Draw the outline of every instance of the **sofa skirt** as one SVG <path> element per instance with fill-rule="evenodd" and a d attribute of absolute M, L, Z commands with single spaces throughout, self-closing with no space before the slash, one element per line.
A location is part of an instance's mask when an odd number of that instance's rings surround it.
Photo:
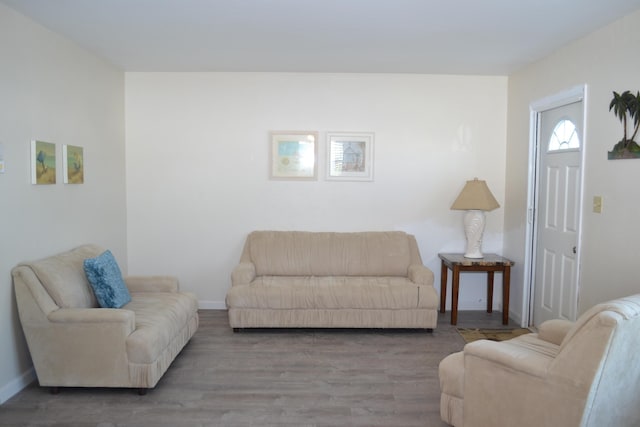
<path fill-rule="evenodd" d="M 431 329 L 437 327 L 438 309 L 296 309 L 228 308 L 229 320 L 231 328 L 413 328 Z"/>
<path fill-rule="evenodd" d="M 197 330 L 199 325 L 199 317 L 197 311 L 188 321 L 186 325 L 173 338 L 171 342 L 154 362 L 149 364 L 143 364 L 129 363 L 129 371 L 130 383 L 121 386 L 137 388 L 153 388 L 166 372 L 173 361 L 186 345 Z"/>

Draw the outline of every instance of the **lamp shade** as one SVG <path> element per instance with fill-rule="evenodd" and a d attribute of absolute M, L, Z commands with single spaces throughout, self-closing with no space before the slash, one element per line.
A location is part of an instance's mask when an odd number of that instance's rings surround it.
<path fill-rule="evenodd" d="M 499 207 L 501 207 L 489 189 L 485 181 L 474 178 L 474 180 L 467 181 L 463 189 L 451 207 L 451 210 L 475 210 L 490 211 Z"/>

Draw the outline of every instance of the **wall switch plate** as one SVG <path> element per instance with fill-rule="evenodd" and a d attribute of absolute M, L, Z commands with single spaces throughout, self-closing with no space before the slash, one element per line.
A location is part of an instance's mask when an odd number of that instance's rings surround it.
<path fill-rule="evenodd" d="M 602 213 L 602 196 L 594 196 L 593 199 L 593 212 L 596 213 Z"/>

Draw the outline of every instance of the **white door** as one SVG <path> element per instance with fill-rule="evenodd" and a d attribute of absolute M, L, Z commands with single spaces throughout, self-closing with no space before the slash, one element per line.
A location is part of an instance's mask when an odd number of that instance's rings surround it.
<path fill-rule="evenodd" d="M 547 319 L 559 318 L 575 320 L 577 307 L 578 289 L 578 262 L 579 234 L 581 218 L 581 187 L 582 177 L 581 168 L 583 144 L 583 100 L 540 112 L 538 118 L 538 146 L 539 160 L 538 165 L 537 205 L 535 211 L 535 236 L 533 290 L 533 318 L 530 323 L 537 326 Z"/>

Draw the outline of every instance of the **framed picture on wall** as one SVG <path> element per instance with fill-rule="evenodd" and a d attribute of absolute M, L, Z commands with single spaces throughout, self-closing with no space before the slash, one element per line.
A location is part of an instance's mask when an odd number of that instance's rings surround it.
<path fill-rule="evenodd" d="M 32 184 L 56 184 L 56 150 L 55 145 L 56 144 L 37 140 L 31 140 L 31 178 Z"/>
<path fill-rule="evenodd" d="M 83 147 L 68 145 L 63 145 L 63 182 L 66 184 L 80 184 L 84 183 L 84 158 Z"/>
<path fill-rule="evenodd" d="M 301 180 L 315 180 L 317 176 L 318 133 L 314 131 L 272 131 L 270 134 L 270 179 Z"/>
<path fill-rule="evenodd" d="M 327 134 L 327 179 L 332 180 L 355 181 L 373 181 L 374 151 L 374 133 L 370 132 L 356 132 L 352 133 L 336 132 L 331 132 Z"/>

